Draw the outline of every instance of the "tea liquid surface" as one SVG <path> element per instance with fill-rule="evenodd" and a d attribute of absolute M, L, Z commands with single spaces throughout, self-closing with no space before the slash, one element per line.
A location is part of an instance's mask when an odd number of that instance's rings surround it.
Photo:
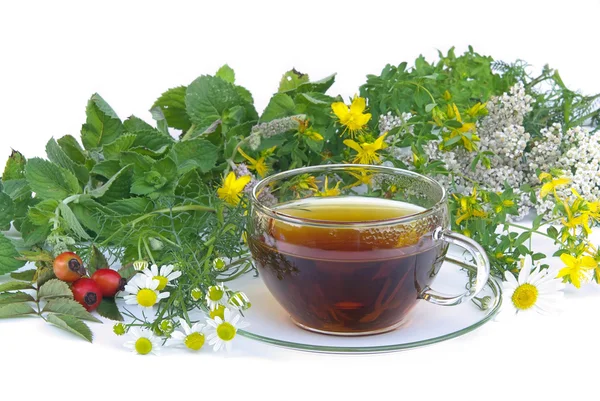
<path fill-rule="evenodd" d="M 446 247 L 442 242 L 436 243 L 428 235 L 415 236 L 409 225 L 388 225 L 376 228 L 354 228 L 347 223 L 370 222 L 397 218 L 422 212 L 423 208 L 412 204 L 377 198 L 345 197 L 341 198 L 311 198 L 283 205 L 276 209 L 277 213 L 298 218 L 341 223 L 334 227 L 313 226 L 291 223 L 276 219 L 270 219 L 267 232 L 262 235 L 251 235 L 249 243 L 263 280 L 278 301 L 297 323 L 318 331 L 345 334 L 357 334 L 384 331 L 401 323 L 418 299 L 418 292 L 431 283 L 440 267 Z"/>

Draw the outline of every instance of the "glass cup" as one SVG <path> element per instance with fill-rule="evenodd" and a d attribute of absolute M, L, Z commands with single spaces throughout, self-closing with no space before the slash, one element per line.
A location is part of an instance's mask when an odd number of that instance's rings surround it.
<path fill-rule="evenodd" d="M 381 166 L 342 164 L 307 167 L 276 174 L 263 179 L 254 187 L 251 197 L 247 239 L 254 261 L 267 288 L 299 327 L 319 333 L 350 336 L 382 333 L 399 327 L 408 320 L 409 314 L 420 299 L 439 305 L 456 305 L 469 300 L 482 290 L 489 277 L 489 260 L 481 246 L 466 236 L 451 231 L 446 192 L 438 182 L 414 172 Z M 477 269 L 476 276 L 461 294 L 447 295 L 430 288 L 446 255 L 448 244 L 455 244 L 471 254 Z"/>

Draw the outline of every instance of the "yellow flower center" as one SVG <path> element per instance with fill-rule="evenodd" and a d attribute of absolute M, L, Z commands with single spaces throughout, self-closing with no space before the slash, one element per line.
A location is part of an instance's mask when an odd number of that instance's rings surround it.
<path fill-rule="evenodd" d="M 209 291 L 208 296 L 209 294 L 209 299 L 213 301 L 217 301 L 221 300 L 224 294 L 224 292 L 218 287 L 214 286 L 210 288 Z"/>
<path fill-rule="evenodd" d="M 154 305 L 156 303 L 157 299 L 157 295 L 155 291 L 145 288 L 147 289 L 140 289 L 137 294 L 136 298 L 139 305 L 145 307 L 150 307 Z"/>
<path fill-rule="evenodd" d="M 520 310 L 526 310 L 532 307 L 536 303 L 538 296 L 538 289 L 534 286 L 528 283 L 526 283 L 517 287 L 511 299 L 515 307 Z"/>
<path fill-rule="evenodd" d="M 234 338 L 236 334 L 236 330 L 234 326 L 227 322 L 224 322 L 218 326 L 216 331 L 219 338 L 224 341 L 230 341 Z"/>
<path fill-rule="evenodd" d="M 195 332 L 185 337 L 184 343 L 186 346 L 188 348 L 195 351 L 201 349 L 204 344 L 205 340 L 205 335 L 201 333 Z"/>
<path fill-rule="evenodd" d="M 225 306 L 221 305 L 218 305 L 216 309 L 212 310 L 209 312 L 210 318 L 214 319 L 217 315 L 218 316 L 222 319 L 224 319 L 224 316 Z"/>
<path fill-rule="evenodd" d="M 155 276 L 154 275 L 153 280 L 157 280 L 159 283 L 158 287 L 157 288 L 158 291 L 162 291 L 166 286 L 168 284 L 168 280 L 166 277 L 162 276 Z"/>
<path fill-rule="evenodd" d="M 194 301 L 198 301 L 202 296 L 203 294 L 201 290 L 202 289 L 196 288 L 191 291 L 191 295 L 194 300 Z"/>
<path fill-rule="evenodd" d="M 149 339 L 144 337 L 141 337 L 135 341 L 135 349 L 139 355 L 145 355 L 151 352 L 153 347 L 152 343 Z"/>

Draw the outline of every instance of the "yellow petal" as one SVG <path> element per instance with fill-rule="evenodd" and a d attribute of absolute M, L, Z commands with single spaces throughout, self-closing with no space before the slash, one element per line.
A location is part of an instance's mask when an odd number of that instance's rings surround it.
<path fill-rule="evenodd" d="M 556 278 L 560 278 L 568 276 L 570 276 L 571 270 L 570 268 L 562 268 L 558 273 L 556 277 Z"/>
<path fill-rule="evenodd" d="M 569 254 L 565 253 L 563 253 L 560 257 L 560 258 L 565 265 L 569 267 L 574 267 L 577 262 L 576 258 Z"/>
<path fill-rule="evenodd" d="M 547 196 L 553 189 L 554 187 L 552 183 L 550 182 L 551 183 L 547 183 L 542 186 L 540 192 L 540 197 L 543 198 Z"/>
<path fill-rule="evenodd" d="M 240 148 L 238 148 L 238 152 L 247 160 L 251 163 L 254 164 L 256 164 L 256 160 L 248 155 Z"/>
<path fill-rule="evenodd" d="M 359 97 L 355 97 L 352 102 L 350 108 L 350 113 L 353 114 L 362 114 L 366 107 L 366 102 L 365 98 Z"/>
<path fill-rule="evenodd" d="M 384 143 L 384 140 L 388 133 L 387 132 L 382 135 L 378 137 L 376 141 L 374 142 L 375 146 L 374 148 L 375 150 L 384 149 L 387 145 L 388 144 Z"/>
<path fill-rule="evenodd" d="M 455 115 L 456 119 L 458 122 L 462 122 L 462 119 L 458 109 L 455 103 L 452 104 L 453 111 Z"/>
<path fill-rule="evenodd" d="M 559 178 L 551 181 L 554 187 L 561 186 L 567 184 L 571 181 L 569 178 Z"/>
<path fill-rule="evenodd" d="M 340 119 L 344 118 L 349 113 L 348 108 L 343 102 L 336 102 L 331 105 L 333 111 L 336 116 Z"/>
<path fill-rule="evenodd" d="M 549 173 L 545 172 L 542 172 L 538 177 L 540 181 L 542 181 L 547 178 L 552 178 L 552 177 Z"/>
<path fill-rule="evenodd" d="M 587 268 L 594 268 L 598 266 L 598 264 L 595 259 L 590 256 L 584 256 L 582 257 L 581 258 L 581 266 Z"/>
<path fill-rule="evenodd" d="M 344 144 L 349 147 L 360 153 L 361 152 L 363 151 L 362 147 L 356 142 L 355 141 L 350 139 L 347 139 L 343 141 Z"/>

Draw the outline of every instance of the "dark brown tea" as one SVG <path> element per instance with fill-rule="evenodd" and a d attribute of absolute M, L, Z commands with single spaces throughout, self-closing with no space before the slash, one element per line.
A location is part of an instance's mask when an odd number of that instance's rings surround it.
<path fill-rule="evenodd" d="M 250 247 L 262 278 L 279 303 L 289 312 L 293 320 L 302 327 L 320 332 L 343 334 L 366 334 L 388 331 L 402 324 L 417 301 L 419 292 L 431 284 L 440 266 L 447 247 L 442 241 L 432 241 L 430 233 L 420 232 L 418 224 L 388 225 L 376 228 L 353 227 L 351 223 L 363 223 L 391 219 L 422 212 L 424 208 L 406 203 L 382 199 L 358 197 L 312 198 L 283 205 L 274 210 L 279 214 L 304 219 L 339 222 L 338 226 L 328 227 L 289 223 L 281 220 L 270 219 L 266 232 L 250 236 Z"/>

